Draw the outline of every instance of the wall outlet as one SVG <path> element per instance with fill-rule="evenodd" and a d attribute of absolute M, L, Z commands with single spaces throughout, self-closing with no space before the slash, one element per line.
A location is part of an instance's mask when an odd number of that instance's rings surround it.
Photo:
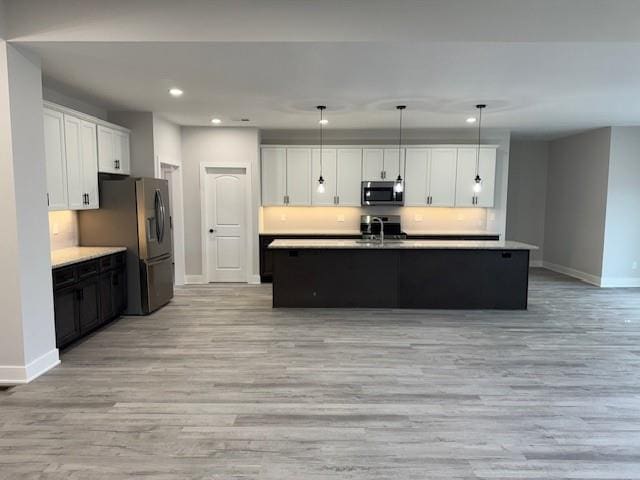
<path fill-rule="evenodd" d="M 57 223 L 53 223 L 52 227 L 52 231 L 53 235 L 58 235 L 59 233 L 59 225 Z"/>
<path fill-rule="evenodd" d="M 631 269 L 636 270 L 638 267 L 638 263 L 639 262 L 635 261 L 633 262 L 632 263 Z"/>
<path fill-rule="evenodd" d="M 423 220 L 423 215 L 417 214 L 415 215 L 414 216 L 414 221 L 418 222 L 422 222 Z"/>
<path fill-rule="evenodd" d="M 282 221 L 286 221 L 286 217 L 287 218 L 285 214 L 281 214 L 280 216 L 280 220 Z"/>
<path fill-rule="evenodd" d="M 344 222 L 345 220 L 345 216 L 343 215 L 338 215 L 337 217 L 337 221 L 340 222 Z"/>

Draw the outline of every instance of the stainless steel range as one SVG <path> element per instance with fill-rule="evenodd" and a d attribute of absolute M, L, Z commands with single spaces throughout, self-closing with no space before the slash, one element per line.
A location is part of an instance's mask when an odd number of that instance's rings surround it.
<path fill-rule="evenodd" d="M 401 217 L 398 215 L 361 215 L 360 230 L 363 240 L 379 239 L 382 230 L 384 233 L 384 238 L 388 240 L 392 239 L 399 240 L 406 239 L 407 235 L 401 230 Z M 383 229 L 381 224 L 384 224 Z"/>

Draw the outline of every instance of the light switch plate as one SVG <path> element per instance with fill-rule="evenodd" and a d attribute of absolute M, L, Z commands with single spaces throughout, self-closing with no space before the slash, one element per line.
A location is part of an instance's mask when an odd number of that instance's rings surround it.
<path fill-rule="evenodd" d="M 52 231 L 53 235 L 58 235 L 59 233 L 59 225 L 57 223 L 53 223 L 52 227 Z"/>

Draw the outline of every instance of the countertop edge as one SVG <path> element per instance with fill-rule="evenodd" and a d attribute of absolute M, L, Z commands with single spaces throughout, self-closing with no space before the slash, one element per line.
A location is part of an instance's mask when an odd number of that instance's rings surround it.
<path fill-rule="evenodd" d="M 51 270 L 76 264 L 114 254 L 126 251 L 127 247 L 72 247 L 69 249 L 61 249 L 57 252 L 62 252 L 66 250 L 79 249 L 83 248 L 92 249 L 105 249 L 101 251 L 86 252 L 86 255 L 76 251 L 74 254 L 68 253 L 75 257 L 55 262 L 53 258 L 51 260 Z M 54 255 L 52 251 L 52 257 Z"/>

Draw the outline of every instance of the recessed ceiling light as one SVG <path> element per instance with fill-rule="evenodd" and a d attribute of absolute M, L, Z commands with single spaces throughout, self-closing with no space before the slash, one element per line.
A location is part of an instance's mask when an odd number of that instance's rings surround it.
<path fill-rule="evenodd" d="M 213 118 L 211 121 L 212 124 L 218 124 L 222 123 L 221 119 L 217 118 Z"/>
<path fill-rule="evenodd" d="M 476 118 L 474 117 L 470 117 L 466 119 L 466 122 L 471 124 L 476 122 Z"/>
<path fill-rule="evenodd" d="M 318 123 L 322 125 L 325 125 L 329 123 L 330 122 L 326 119 L 323 119 L 318 122 Z"/>
<path fill-rule="evenodd" d="M 183 93 L 184 92 L 180 89 L 176 87 L 174 87 L 168 90 L 171 96 L 177 97 L 181 96 Z"/>

